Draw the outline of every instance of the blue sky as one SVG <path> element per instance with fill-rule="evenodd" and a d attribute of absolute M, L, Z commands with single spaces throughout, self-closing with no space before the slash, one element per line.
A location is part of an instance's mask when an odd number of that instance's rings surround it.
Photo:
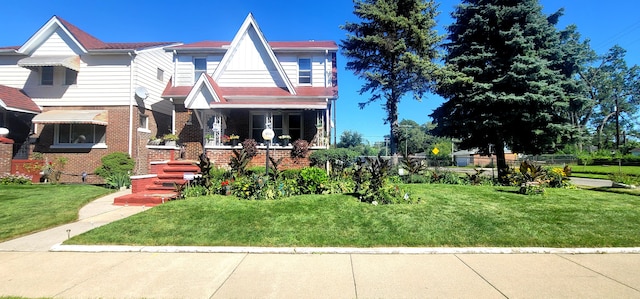
<path fill-rule="evenodd" d="M 205 40 L 231 40 L 248 13 L 252 12 L 268 41 L 317 40 L 333 40 L 339 43 L 346 33 L 338 28 L 347 21 L 357 22 L 353 14 L 353 3 L 349 0 L 308 1 L 304 0 L 244 0 L 228 1 L 212 0 L 150 1 L 120 0 L 98 1 L 74 1 L 68 0 L 46 1 L 4 1 L 0 13 L 0 46 L 21 45 L 53 15 L 57 15 L 104 41 L 111 42 L 175 41 L 186 43 Z M 640 1 L 634 0 L 540 0 L 545 13 L 549 14 L 564 7 L 566 12 L 560 21 L 560 27 L 575 23 L 582 36 L 590 39 L 592 47 L 599 53 L 604 53 L 613 45 L 618 44 L 627 50 L 627 61 L 629 65 L 640 64 Z M 338 137 L 345 129 L 360 132 L 370 142 L 382 140 L 389 130 L 383 122 L 384 112 L 380 104 L 374 103 L 360 111 L 357 104 L 366 100 L 369 96 L 357 94 L 362 84 L 351 72 L 344 69 L 347 59 L 338 54 L 339 92 L 337 123 Z M 420 124 L 430 121 L 428 115 L 444 101 L 436 95 L 427 95 L 420 103 L 409 97 L 402 100 L 399 106 L 399 119 L 412 119 Z M 439 2 L 439 33 L 445 34 L 443 27 L 452 23 L 450 13 L 459 0 L 443 0 Z"/>

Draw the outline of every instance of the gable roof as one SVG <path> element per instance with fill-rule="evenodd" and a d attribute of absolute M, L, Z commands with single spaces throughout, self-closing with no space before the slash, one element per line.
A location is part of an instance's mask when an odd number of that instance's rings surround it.
<path fill-rule="evenodd" d="M 291 94 L 295 95 L 296 93 L 295 89 L 291 81 L 286 74 L 282 66 L 276 57 L 271 47 L 266 40 L 263 34 L 259 28 L 252 14 L 250 12 L 249 14 L 236 34 L 229 47 L 212 76 L 215 81 L 219 80 L 221 75 L 226 69 L 228 67 L 229 63 L 234 57 L 240 44 L 249 31 L 252 30 L 257 34 L 259 43 L 255 46 L 263 49 L 266 53 L 270 61 L 275 67 L 280 78 L 284 83 L 287 89 Z"/>
<path fill-rule="evenodd" d="M 23 112 L 32 113 L 36 114 L 41 112 L 40 107 L 28 96 L 22 90 L 4 85 L 0 85 L 0 106 L 8 110 Z"/>
<path fill-rule="evenodd" d="M 112 43 L 104 42 L 97 38 L 91 35 L 65 20 L 55 15 L 46 23 L 32 36 L 21 46 L 17 50 L 18 53 L 25 54 L 29 54 L 35 49 L 54 31 L 58 28 L 62 29 L 71 40 L 85 53 L 92 51 L 109 50 L 138 50 L 146 48 L 172 45 L 179 44 L 175 42 L 138 42 Z"/>
<path fill-rule="evenodd" d="M 220 87 L 217 84 L 207 73 L 202 73 L 190 91 L 185 99 L 184 103 L 186 108 L 191 109 L 208 109 L 211 103 L 227 102 L 221 95 Z M 205 96 L 205 91 L 211 94 L 212 100 L 210 103 Z"/>

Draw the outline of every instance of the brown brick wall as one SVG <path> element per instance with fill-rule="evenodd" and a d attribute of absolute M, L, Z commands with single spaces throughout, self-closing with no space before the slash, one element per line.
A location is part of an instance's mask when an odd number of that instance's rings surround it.
<path fill-rule="evenodd" d="M 11 171 L 11 162 L 13 154 L 13 144 L 1 143 L 0 141 L 0 176 L 4 175 L 6 173 L 10 173 Z"/>
<path fill-rule="evenodd" d="M 176 104 L 176 130 L 179 137 L 179 144 L 184 147 L 184 151 L 182 155 L 175 157 L 192 160 L 197 160 L 200 155 L 203 151 L 202 140 L 203 133 L 197 118 L 185 108 L 183 104 Z"/>

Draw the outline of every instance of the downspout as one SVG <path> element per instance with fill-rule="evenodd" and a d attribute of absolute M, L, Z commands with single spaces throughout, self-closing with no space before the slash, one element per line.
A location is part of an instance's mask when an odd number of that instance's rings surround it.
<path fill-rule="evenodd" d="M 172 87 L 176 86 L 177 66 L 177 51 L 173 49 L 173 63 L 174 61 L 173 74 Z M 176 111 L 175 113 L 176 108 L 175 103 L 171 97 L 171 101 L 173 104 L 172 112 L 171 129 L 171 133 L 174 134 L 176 133 L 175 127 L 176 119 Z"/>
<path fill-rule="evenodd" d="M 134 95 L 133 86 L 133 75 L 134 59 L 133 52 L 127 52 L 131 59 L 130 62 L 130 85 L 129 89 L 130 93 L 129 100 L 129 124 L 128 128 L 129 133 L 128 136 L 128 152 L 129 156 L 132 156 L 133 138 L 133 99 Z"/>

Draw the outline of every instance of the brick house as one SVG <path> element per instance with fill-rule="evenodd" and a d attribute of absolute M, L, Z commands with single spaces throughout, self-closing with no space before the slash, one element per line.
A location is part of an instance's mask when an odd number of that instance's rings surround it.
<path fill-rule="evenodd" d="M 204 150 L 216 165 L 226 165 L 234 144 L 228 137 L 237 137 L 239 141 L 250 138 L 254 139 L 260 144 L 259 148 L 264 150 L 265 146 L 261 133 L 267 126 L 274 130 L 275 136 L 272 141 L 276 155 L 287 159 L 291 150 L 291 142 L 300 139 L 308 140 L 312 148 L 328 148 L 334 107 L 337 99 L 336 42 L 329 41 L 268 42 L 260 30 L 254 17 L 249 13 L 232 41 L 205 41 L 166 47 L 166 51 L 173 53 L 174 68 L 175 74 L 161 95 L 175 104 L 176 118 L 175 127 L 185 148 L 187 157 L 195 157 Z M 255 158 L 255 165 L 266 158 L 262 155 Z"/>
<path fill-rule="evenodd" d="M 328 147 L 333 125 L 337 93 L 336 42 L 330 41 L 268 42 L 260 30 L 255 19 L 249 13 L 232 41 L 205 41 L 188 44 L 169 42 L 116 43 L 102 41 L 55 15 L 21 46 L 0 47 L 0 115 L 5 127 L 15 126 L 16 120 L 5 112 L 23 105 L 32 105 L 21 114 L 26 125 L 20 130 L 10 130 L 17 144 L 13 148 L 25 148 L 41 153 L 49 162 L 62 157 L 68 160 L 62 181 L 79 183 L 82 172 L 91 173 L 100 165 L 100 158 L 111 152 L 127 152 L 136 162 L 135 175 L 144 175 L 151 171 L 151 162 L 178 158 L 195 160 L 205 151 L 217 166 L 227 165 L 233 148 L 238 148 L 229 137 L 237 137 L 237 142 L 253 137 L 259 144 L 260 153 L 253 164 L 264 163 L 265 144 L 260 135 L 267 126 L 274 130 L 273 153 L 276 157 L 288 157 L 292 147 L 290 143 L 297 139 L 307 140 L 313 149 Z M 179 136 L 179 146 L 151 145 L 148 140 L 171 132 Z M 3 91 L 10 91 L 10 99 L 3 98 Z M 90 176 L 90 182 L 101 182 L 100 178 Z M 289 166 L 296 167 L 295 161 L 288 161 Z"/>

